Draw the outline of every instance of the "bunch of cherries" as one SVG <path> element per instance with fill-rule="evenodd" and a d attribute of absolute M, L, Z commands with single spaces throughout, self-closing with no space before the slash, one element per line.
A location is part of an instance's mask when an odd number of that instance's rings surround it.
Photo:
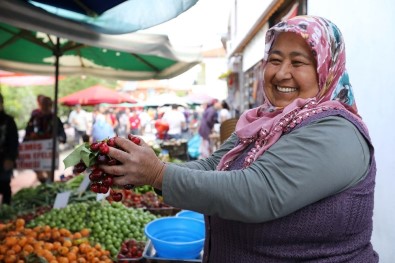
<path fill-rule="evenodd" d="M 73 172 L 76 174 L 84 172 L 86 169 L 90 168 L 89 178 L 91 182 L 90 186 L 90 190 L 96 193 L 100 193 L 105 194 L 110 190 L 110 195 L 112 199 L 117 202 L 121 201 L 123 197 L 121 192 L 114 191 L 113 183 L 113 179 L 114 175 L 108 174 L 98 167 L 102 164 L 111 165 L 115 165 L 120 163 L 116 160 L 108 156 L 110 146 L 113 147 L 118 148 L 115 142 L 115 137 L 114 137 L 101 141 L 92 143 L 88 146 L 92 152 L 97 153 L 93 164 L 88 168 L 83 161 L 81 161 L 73 167 Z M 140 138 L 136 137 L 129 133 L 128 139 L 134 143 L 139 145 L 141 141 Z M 133 185 L 128 184 L 123 186 L 123 188 L 129 190 L 133 188 Z"/>
<path fill-rule="evenodd" d="M 128 258 L 132 259 L 141 258 L 143 254 L 143 252 L 145 248 L 145 242 L 143 241 L 136 241 L 135 239 L 131 239 L 129 240 L 125 240 L 121 245 L 121 247 L 117 258 L 123 261 L 120 262 L 125 262 L 125 261 L 121 259 L 128 259 Z"/>

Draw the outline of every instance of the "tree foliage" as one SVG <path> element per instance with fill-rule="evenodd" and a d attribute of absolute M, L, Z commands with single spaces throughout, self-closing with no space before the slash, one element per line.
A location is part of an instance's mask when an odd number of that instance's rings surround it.
<path fill-rule="evenodd" d="M 4 97 L 4 106 L 6 112 L 14 117 L 17 124 L 18 129 L 24 129 L 30 117 L 30 114 L 33 109 L 37 108 L 37 100 L 36 102 L 37 95 L 42 94 L 53 99 L 55 98 L 55 85 L 43 86 L 29 86 L 13 87 L 2 84 L 1 83 L 0 90 Z M 72 93 L 89 87 L 97 84 L 102 85 L 108 88 L 115 88 L 117 84 L 116 80 L 110 80 L 89 76 L 70 76 L 62 78 L 59 82 L 58 91 L 58 99 Z M 58 104 L 58 115 L 62 120 L 66 120 L 71 110 L 69 107 Z"/>

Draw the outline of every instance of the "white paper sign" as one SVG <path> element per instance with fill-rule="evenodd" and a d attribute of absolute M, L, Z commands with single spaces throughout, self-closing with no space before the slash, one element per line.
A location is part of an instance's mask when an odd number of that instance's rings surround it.
<path fill-rule="evenodd" d="M 98 193 L 97 196 L 96 200 L 99 201 L 103 200 L 104 199 L 108 196 L 109 196 L 109 192 L 111 191 L 109 191 L 105 194 Z"/>
<path fill-rule="evenodd" d="M 44 140 L 30 141 L 22 142 L 19 146 L 19 153 L 17 161 L 16 160 L 17 165 L 17 169 L 30 169 L 40 171 L 46 171 L 51 170 L 52 166 L 52 158 L 53 154 L 52 147 L 52 139 L 48 139 Z M 55 169 L 58 169 L 59 161 L 58 144 L 57 149 L 55 155 L 56 159 L 55 160 Z"/>
<path fill-rule="evenodd" d="M 77 193 L 79 194 L 84 192 L 86 191 L 88 187 L 90 182 L 89 177 L 89 175 L 87 174 L 85 174 L 84 178 L 80 185 L 79 186 L 78 190 L 77 188 Z"/>
<path fill-rule="evenodd" d="M 54 205 L 53 208 L 65 208 L 68 204 L 69 199 L 72 192 L 73 191 L 65 191 L 67 192 L 58 193 L 55 199 Z"/>

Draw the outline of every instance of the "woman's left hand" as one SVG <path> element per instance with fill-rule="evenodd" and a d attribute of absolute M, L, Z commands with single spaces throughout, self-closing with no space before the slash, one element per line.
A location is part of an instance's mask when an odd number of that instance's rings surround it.
<path fill-rule="evenodd" d="M 140 140 L 140 145 L 138 145 L 128 139 L 120 137 L 115 137 L 115 143 L 119 149 L 111 146 L 108 155 L 112 158 L 119 160 L 120 164 L 110 166 L 108 165 L 101 165 L 100 168 L 108 174 L 114 175 L 114 184 L 121 186 L 129 184 L 137 186 L 144 185 L 150 185 L 158 189 L 162 189 L 162 181 L 165 165 L 156 155 L 152 148 L 141 139 Z"/>

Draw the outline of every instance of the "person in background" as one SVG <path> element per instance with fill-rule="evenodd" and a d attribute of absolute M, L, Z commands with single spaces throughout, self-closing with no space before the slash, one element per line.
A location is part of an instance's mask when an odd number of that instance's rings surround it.
<path fill-rule="evenodd" d="M 37 108 L 33 110 L 32 109 L 31 116 L 34 116 L 40 113 L 41 112 L 42 104 L 42 100 L 44 99 L 45 95 L 39 94 L 38 96 L 37 94 L 36 100 L 37 104 Z"/>
<path fill-rule="evenodd" d="M 224 100 L 220 101 L 218 101 L 214 106 L 217 110 L 218 114 L 218 118 L 217 123 L 214 124 L 214 128 L 213 129 L 216 133 L 220 133 L 220 127 L 223 122 L 231 118 L 231 114 L 229 110 L 229 107 L 226 101 Z"/>
<path fill-rule="evenodd" d="M 202 158 L 206 158 L 210 156 L 212 152 L 212 148 L 209 137 L 212 131 L 215 124 L 218 120 L 218 113 L 216 108 L 214 105 L 219 101 L 215 99 L 208 103 L 202 115 L 199 126 L 198 131 L 199 135 L 202 137 L 200 149 L 200 157 Z"/>
<path fill-rule="evenodd" d="M 169 129 L 166 136 L 168 140 L 173 139 L 181 139 L 182 135 L 182 131 L 186 128 L 186 120 L 185 116 L 182 112 L 178 110 L 178 106 L 177 104 L 173 104 L 170 109 L 165 112 L 162 118 L 162 120 L 168 123 L 169 125 Z"/>
<path fill-rule="evenodd" d="M 140 120 L 140 134 L 143 135 L 147 132 L 150 132 L 150 122 L 152 119 L 150 115 L 149 115 L 145 109 L 140 109 L 138 113 L 138 116 Z"/>
<path fill-rule="evenodd" d="M 115 134 L 111 121 L 106 115 L 106 110 L 104 106 L 105 105 L 100 104 L 95 107 L 94 121 L 92 127 L 91 136 L 92 142 L 102 141 L 102 140 L 110 138 L 115 136 Z"/>
<path fill-rule="evenodd" d="M 130 128 L 129 116 L 130 110 L 129 108 L 124 108 L 126 109 L 120 109 L 117 114 L 118 124 L 116 133 L 118 137 L 119 136 L 127 138 L 128 134 L 129 134 Z"/>
<path fill-rule="evenodd" d="M 130 129 L 130 133 L 134 135 L 138 135 L 141 134 L 140 131 L 140 127 L 141 121 L 138 114 L 137 114 L 136 110 L 131 110 L 129 115 Z"/>
<path fill-rule="evenodd" d="M 231 115 L 228 104 L 227 103 L 225 100 L 223 100 L 219 103 L 221 104 L 218 115 L 218 121 L 220 124 L 226 120 L 230 119 L 231 117 Z"/>
<path fill-rule="evenodd" d="M 53 102 L 50 97 L 44 97 L 41 102 L 41 112 L 35 115 L 30 118 L 26 127 L 24 141 L 36 140 L 40 140 L 51 139 L 53 135 L 53 121 L 54 113 L 52 112 Z M 57 135 L 59 143 L 66 143 L 67 137 L 64 128 L 63 124 L 59 117 L 56 117 L 57 123 Z M 42 183 L 45 183 L 49 179 L 50 171 L 40 171 L 36 170 L 37 179 Z"/>
<path fill-rule="evenodd" d="M 150 185 L 162 191 L 164 202 L 171 206 L 203 213 L 205 217 L 205 240 L 202 262 L 250 263 L 271 262 L 285 262 L 378 263 L 379 257 L 371 243 L 373 219 L 376 167 L 373 145 L 367 128 L 358 111 L 355 99 L 338 101 L 334 96 L 337 87 L 348 86 L 348 96 L 355 98 L 347 77 L 345 45 L 342 35 L 337 26 L 327 19 L 315 16 L 297 16 L 278 23 L 266 32 L 263 63 L 263 103 L 258 107 L 245 111 L 238 120 L 235 132 L 208 158 L 179 164 L 163 163 L 143 139 L 138 145 L 124 138 L 115 138 L 116 147 L 110 147 L 109 156 L 118 160 L 121 164 L 112 166 L 104 165 L 100 166 L 106 174 L 114 174 L 114 185 Z"/>
<path fill-rule="evenodd" d="M 11 203 L 12 190 L 11 189 L 11 181 L 18 154 L 19 141 L 18 138 L 18 132 L 16 124 L 14 118 L 6 113 L 4 107 L 4 99 L 1 93 L 0 96 L 0 193 L 2 196 L 2 203 L 10 205 Z"/>
<path fill-rule="evenodd" d="M 105 112 L 105 114 L 114 131 L 116 131 L 117 128 L 119 123 L 118 124 L 118 120 L 117 115 L 113 108 L 108 108 Z"/>
<path fill-rule="evenodd" d="M 74 143 L 73 147 L 81 143 L 82 139 L 83 136 L 88 133 L 87 132 L 89 123 L 89 116 L 87 112 L 83 109 L 82 108 L 80 104 L 76 104 L 74 109 L 70 114 L 68 119 L 68 123 L 74 128 Z"/>

